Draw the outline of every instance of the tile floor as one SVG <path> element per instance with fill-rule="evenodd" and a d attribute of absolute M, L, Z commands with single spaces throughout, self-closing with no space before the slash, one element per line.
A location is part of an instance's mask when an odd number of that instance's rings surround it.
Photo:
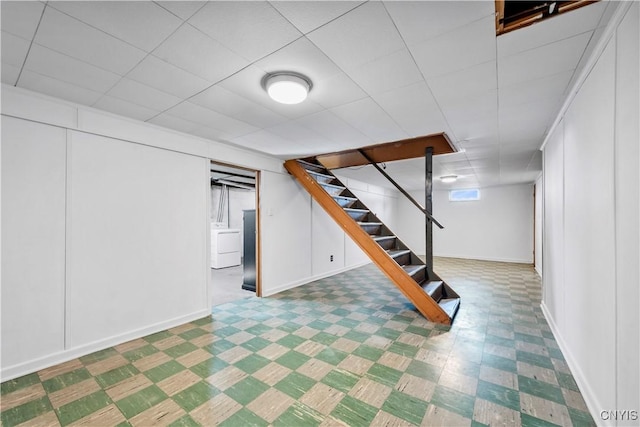
<path fill-rule="evenodd" d="M 452 259 L 436 259 L 436 269 L 462 297 L 462 307 L 452 328 L 426 322 L 372 264 L 264 299 L 243 299 L 214 307 L 213 316 L 126 343 L 2 384 L 1 425 L 155 425 L 289 426 L 504 425 L 511 426 L 594 425 L 575 382 L 539 309 L 540 283 L 531 266 Z"/>

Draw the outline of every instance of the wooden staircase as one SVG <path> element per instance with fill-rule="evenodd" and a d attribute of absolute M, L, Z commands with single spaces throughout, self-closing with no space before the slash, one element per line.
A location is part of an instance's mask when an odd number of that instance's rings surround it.
<path fill-rule="evenodd" d="M 413 304 L 421 314 L 431 321 L 450 325 L 460 306 L 460 297 L 415 254 L 351 192 L 327 169 L 311 157 L 306 161 L 298 159 L 285 161 L 284 166 L 325 210 Z"/>

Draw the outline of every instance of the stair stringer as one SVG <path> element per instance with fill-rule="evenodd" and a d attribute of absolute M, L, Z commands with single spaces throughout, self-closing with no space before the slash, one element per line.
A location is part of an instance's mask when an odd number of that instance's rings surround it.
<path fill-rule="evenodd" d="M 405 272 L 387 253 L 381 246 L 377 244 L 313 177 L 295 160 L 289 160 L 284 163 L 284 167 L 291 173 L 313 198 L 329 215 L 352 239 L 382 271 L 425 318 L 433 322 L 447 325 L 451 324 L 451 318 L 413 279 L 410 275 Z"/>

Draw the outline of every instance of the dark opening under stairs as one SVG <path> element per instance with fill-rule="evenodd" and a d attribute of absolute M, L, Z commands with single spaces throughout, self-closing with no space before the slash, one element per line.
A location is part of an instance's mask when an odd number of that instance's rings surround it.
<path fill-rule="evenodd" d="M 311 158 L 306 161 L 298 159 L 285 161 L 284 166 L 302 185 L 310 194 L 399 289 L 424 317 L 433 322 L 450 325 L 460 306 L 460 297 L 414 253 L 372 212 L 326 168 Z"/>

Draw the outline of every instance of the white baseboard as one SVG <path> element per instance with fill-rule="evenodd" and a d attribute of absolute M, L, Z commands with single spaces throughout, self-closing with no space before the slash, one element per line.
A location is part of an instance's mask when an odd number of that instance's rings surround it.
<path fill-rule="evenodd" d="M 530 259 L 508 258 L 483 257 L 468 255 L 462 255 L 458 254 L 454 255 L 450 254 L 434 254 L 434 257 L 451 258 L 465 259 L 474 260 L 486 261 L 501 262 L 510 263 L 529 264 L 533 264 L 533 261 Z M 419 256 L 424 256 L 423 254 Z"/>
<path fill-rule="evenodd" d="M 211 309 L 204 309 L 189 314 L 151 325 L 114 336 L 52 354 L 43 357 L 7 367 L 3 367 L 0 371 L 0 376 L 2 382 L 35 372 L 71 360 L 135 339 L 178 326 L 207 316 L 211 314 Z"/>
<path fill-rule="evenodd" d="M 352 265 L 335 270 L 330 271 L 319 275 L 308 277 L 304 279 L 287 283 L 272 289 L 266 292 L 263 292 L 262 296 L 266 297 L 277 294 L 277 293 L 319 280 L 328 277 L 347 271 L 366 265 L 371 263 L 371 261 L 367 261 Z"/>
<path fill-rule="evenodd" d="M 600 412 L 605 406 L 600 403 L 598 398 L 588 381 L 559 330 L 553 318 L 543 301 L 540 305 L 544 316 L 558 344 L 585 401 L 590 413 L 597 425 L 614 425 L 600 419 Z"/>

